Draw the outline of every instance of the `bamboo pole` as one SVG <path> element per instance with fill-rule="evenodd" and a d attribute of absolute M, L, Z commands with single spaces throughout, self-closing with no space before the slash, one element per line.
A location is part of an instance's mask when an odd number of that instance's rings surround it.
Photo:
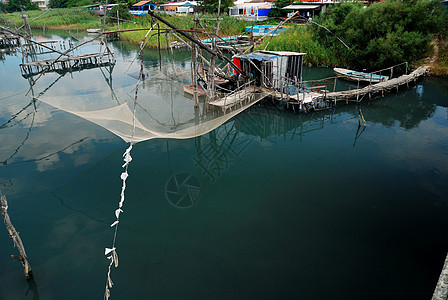
<path fill-rule="evenodd" d="M 1 195 L 1 204 L 0 211 L 3 218 L 8 234 L 13 241 L 18 250 L 20 254 L 19 256 L 11 255 L 11 257 L 16 259 L 20 261 L 24 268 L 24 273 L 27 280 L 32 278 L 32 270 L 27 257 L 24 246 L 18 232 L 12 224 L 7 211 L 8 207 L 6 196 Z"/>
<path fill-rule="evenodd" d="M 194 38 L 188 34 L 183 30 L 179 29 L 164 19 L 149 10 L 148 13 L 150 15 L 166 25 L 170 27 L 175 31 L 191 41 L 196 44 L 201 48 L 210 53 L 211 55 L 216 56 L 220 59 L 225 60 L 233 66 L 235 70 L 236 70 L 242 74 L 243 76 L 247 77 L 247 75 L 246 74 L 242 72 L 240 68 L 234 64 L 232 60 L 225 56 L 221 53 L 219 51 L 217 52 L 211 49 L 208 46 Z"/>

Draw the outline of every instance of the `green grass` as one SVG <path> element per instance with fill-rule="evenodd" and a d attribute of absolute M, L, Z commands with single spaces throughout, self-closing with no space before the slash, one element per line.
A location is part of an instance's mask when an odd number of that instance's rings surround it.
<path fill-rule="evenodd" d="M 101 26 L 101 20 L 90 11 L 84 8 L 68 8 L 64 9 L 55 9 L 47 13 L 40 18 L 32 22 L 30 25 L 33 28 L 58 29 L 79 29 L 83 30 L 89 28 L 97 28 Z M 9 14 L 0 14 L 0 18 L 4 19 L 10 22 L 10 24 L 14 24 L 18 27 L 24 24 L 20 13 L 15 13 Z M 44 13 L 45 12 L 37 10 L 35 11 L 25 11 L 30 21 Z"/>
<path fill-rule="evenodd" d="M 59 29 L 74 29 L 85 30 L 89 28 L 101 28 L 102 25 L 100 17 L 94 15 L 92 11 L 84 8 L 68 8 L 64 9 L 54 9 L 30 24 L 32 28 Z M 220 36 L 226 36 L 242 34 L 246 26 L 252 25 L 251 22 L 241 20 L 228 16 L 222 16 L 219 33 Z M 178 28 L 188 30 L 194 27 L 193 15 L 181 16 L 171 16 L 162 14 L 162 17 Z M 157 30 L 153 30 L 145 47 L 153 48 L 157 48 L 160 40 L 160 47 L 167 48 L 168 43 L 175 40 L 174 36 L 163 33 L 158 37 Z M 136 23 L 131 22 L 121 23 L 119 28 L 123 30 L 142 28 L 151 28 L 151 18 L 149 15 L 132 19 Z M 120 34 L 121 38 L 135 44 L 140 44 L 145 35 L 147 30 L 126 32 Z M 209 33 L 215 31 L 217 24 L 216 15 L 200 16 L 201 23 Z M 20 13 L 14 13 L 10 14 L 0 14 L 0 18 L 4 19 L 10 22 L 12 28 L 14 24 L 18 27 L 24 24 Z M 41 11 L 27 11 L 30 21 L 44 13 Z M 117 24 L 106 24 L 106 30 L 117 30 Z M 198 34 L 198 38 L 208 38 L 207 34 Z M 161 24 L 160 29 L 165 27 Z"/>
<path fill-rule="evenodd" d="M 250 26 L 252 23 L 227 16 L 223 16 L 220 24 L 219 35 L 221 36 L 228 36 L 242 34 L 246 26 Z M 176 16 L 162 15 L 162 17 L 177 28 L 185 30 L 189 30 L 194 28 L 194 23 L 193 16 Z M 147 42 L 146 47 L 157 48 L 158 46 L 158 40 L 160 37 L 160 45 L 163 49 L 167 48 L 168 43 L 174 41 L 175 39 L 172 35 L 168 35 L 162 32 L 159 37 L 157 33 L 157 25 L 148 37 L 149 41 Z M 137 24 L 126 23 L 121 26 L 121 29 L 150 28 L 151 26 L 151 16 L 145 16 L 137 19 Z M 147 31 L 139 31 L 125 32 L 120 34 L 121 38 L 136 44 L 140 44 Z M 214 32 L 217 26 L 216 15 L 209 15 L 199 18 L 202 24 L 207 23 L 203 25 L 207 32 Z M 204 33 L 198 34 L 198 38 L 205 39 L 210 37 Z M 160 28 L 165 28 L 166 26 L 160 23 Z"/>
<path fill-rule="evenodd" d="M 270 39 L 268 36 L 257 49 L 264 49 L 268 43 L 266 50 L 287 51 L 303 52 L 308 54 L 304 56 L 304 63 L 310 66 L 333 66 L 338 65 L 341 63 L 334 53 L 317 42 L 310 27 L 305 25 L 294 25 L 294 26 L 282 32 L 277 36 Z"/>

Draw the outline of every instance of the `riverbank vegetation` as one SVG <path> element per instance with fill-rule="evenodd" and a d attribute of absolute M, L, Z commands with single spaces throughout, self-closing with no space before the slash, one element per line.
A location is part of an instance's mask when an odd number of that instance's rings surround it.
<path fill-rule="evenodd" d="M 62 9 L 54 9 L 31 23 L 31 27 L 37 29 L 58 29 L 85 30 L 89 28 L 101 28 L 102 24 L 101 18 L 94 15 L 93 11 L 83 8 L 66 8 Z M 220 36 L 228 36 L 240 34 L 244 31 L 245 27 L 254 24 L 251 22 L 241 20 L 225 15 L 221 16 L 219 32 Z M 124 13 L 120 13 L 120 19 L 131 19 L 120 23 L 120 30 L 128 30 L 151 27 L 151 16 L 148 15 L 137 18 L 132 17 L 128 18 Z M 194 27 L 193 15 L 181 16 L 172 16 L 163 14 L 161 16 L 180 29 L 189 30 Z M 140 44 L 147 31 L 143 30 L 141 31 L 133 31 L 120 33 L 120 37 L 135 44 Z M 205 29 L 209 32 L 217 27 L 217 15 L 209 14 L 200 18 L 201 24 L 205 24 Z M 8 21 L 12 26 L 16 25 L 18 27 L 23 24 L 21 13 L 17 12 L 12 14 L 1 14 L 0 17 Z M 160 45 L 163 49 L 167 47 L 167 41 L 175 41 L 174 37 L 169 37 L 162 33 L 160 36 Z M 116 19 L 110 19 L 106 24 L 106 30 L 117 30 L 118 28 Z M 37 17 L 44 12 L 36 10 L 34 11 L 27 11 L 28 19 L 31 20 Z M 146 45 L 146 47 L 158 47 L 159 42 L 156 37 L 152 37 Z M 207 34 L 199 34 L 198 38 L 208 38 Z M 112 10 L 110 16 L 116 16 L 116 11 Z M 160 28 L 164 28 L 161 23 Z M 157 34 L 157 31 L 152 32 Z"/>
<path fill-rule="evenodd" d="M 259 50 L 282 51 L 294 51 L 307 53 L 304 57 L 304 64 L 310 66 L 334 66 L 339 64 L 339 61 L 334 51 L 325 47 L 315 39 L 315 35 L 311 27 L 307 25 L 294 25 L 283 32 L 278 36 L 271 38 L 266 38 L 263 42 L 257 49 Z"/>
<path fill-rule="evenodd" d="M 10 0 L 8 1 L 4 1 L 7 3 L 3 3 L 3 1 L 0 1 L 0 12 L 5 11 L 3 12 L 10 11 L 8 12 L 20 11 L 21 9 L 28 10 L 38 10 L 38 6 L 37 3 L 31 2 L 31 0 Z"/>
<path fill-rule="evenodd" d="M 228 16 L 222 16 L 219 29 L 219 36 L 229 36 L 241 34 L 244 30 L 246 26 L 250 26 L 252 23 L 247 21 L 241 20 Z M 188 30 L 193 29 L 194 25 L 193 15 L 179 17 L 166 15 L 162 15 L 162 17 L 179 29 Z M 147 28 L 151 28 L 151 17 L 147 15 L 143 17 L 138 18 L 137 24 L 127 23 L 120 25 L 121 29 Z M 146 31 L 132 31 L 128 32 L 124 32 L 120 34 L 121 38 L 136 44 L 140 44 L 146 33 Z M 210 14 L 202 18 L 201 24 L 205 24 L 204 28 L 209 32 L 215 31 L 217 25 L 217 15 Z M 160 36 L 160 48 L 167 48 L 168 43 L 176 40 L 173 36 L 162 34 Z M 147 47 L 158 47 L 159 41 L 156 35 L 147 42 Z M 198 38 L 205 39 L 210 37 L 202 33 L 198 33 Z M 157 34 L 157 25 L 154 29 L 153 34 Z M 160 24 L 160 28 L 165 28 L 165 25 Z M 200 31 L 201 27 L 198 28 Z"/>
<path fill-rule="evenodd" d="M 277 50 L 305 52 L 305 64 L 311 66 L 342 66 L 373 71 L 404 62 L 417 63 L 434 52 L 431 42 L 437 35 L 442 43 L 438 50 L 438 57 L 434 67 L 448 74 L 448 58 L 446 42 L 448 23 L 447 10 L 436 0 L 388 0 L 373 4 L 366 9 L 361 3 L 344 2 L 330 7 L 322 14 L 314 19 L 314 23 L 303 25 L 288 25 L 289 28 L 276 37 L 266 39 L 257 49 Z M 54 9 L 32 23 L 33 28 L 84 30 L 88 28 L 101 28 L 101 19 L 85 8 L 73 8 L 71 9 Z M 241 35 L 246 27 L 253 24 L 223 14 L 219 32 L 221 36 Z M 120 12 L 120 18 L 130 18 L 128 22 L 121 22 L 120 29 L 150 28 L 151 24 L 151 16 L 135 18 Z M 161 15 L 178 28 L 188 30 L 194 27 L 193 15 L 179 16 Z M 139 45 L 147 31 L 121 32 L 121 38 Z M 209 14 L 200 17 L 208 32 L 217 26 L 216 15 Z M 22 24 L 21 13 L 16 13 L 0 16 L 18 26 Z M 162 32 L 160 36 L 160 46 L 165 49 L 175 38 Z M 153 36 L 145 47 L 159 47 L 159 42 L 157 36 Z M 106 24 L 106 30 L 117 30 L 117 25 L 113 19 Z M 30 20 L 40 15 L 42 11 L 27 11 Z M 198 34 L 198 38 L 209 38 L 204 34 Z"/>
<path fill-rule="evenodd" d="M 433 56 L 429 58 L 429 64 L 431 64 L 431 67 L 430 74 L 435 76 L 439 76 L 448 77 L 448 38 L 446 38 L 442 40 L 437 39 L 435 42 L 437 43 L 435 47 L 436 47 L 436 50 Z"/>
<path fill-rule="evenodd" d="M 88 28 L 99 28 L 101 24 L 101 20 L 90 11 L 84 8 L 67 8 L 63 9 L 55 9 L 50 11 L 40 18 L 35 20 L 30 24 L 31 28 L 46 29 L 75 29 L 84 30 Z M 14 29 L 14 24 L 18 27 L 23 24 L 22 14 L 19 12 L 8 14 L 0 14 L 0 18 L 8 22 Z M 43 14 L 44 12 L 37 10 L 32 10 L 30 11 L 26 11 L 29 20 L 32 20 Z"/>
<path fill-rule="evenodd" d="M 390 0 L 376 3 L 366 9 L 359 4 L 343 3 L 328 10 L 316 21 L 327 28 L 348 45 L 349 49 L 339 42 L 322 27 L 316 27 L 316 36 L 318 41 L 335 53 L 343 65 L 356 68 L 379 69 L 406 61 L 413 62 L 427 55 L 431 50 L 430 42 L 434 39 L 434 34 L 445 36 L 448 24 L 448 17 L 445 9 L 439 1 L 429 0 Z"/>
<path fill-rule="evenodd" d="M 358 69 L 377 70 L 407 61 L 415 62 L 429 55 L 432 50 L 431 42 L 436 34 L 443 39 L 447 35 L 448 21 L 447 12 L 438 0 L 389 0 L 382 2 L 376 3 L 366 8 L 360 3 L 342 3 L 331 7 L 324 13 L 313 20 L 322 26 L 314 24 L 305 28 L 301 26 L 297 26 L 293 29 L 286 31 L 271 41 L 266 49 L 275 50 L 282 50 L 306 52 L 305 61 L 315 66 L 327 65 L 331 66 L 338 65 Z M 440 49 L 442 55 L 444 49 Z M 262 45 L 263 49 L 267 42 Z"/>

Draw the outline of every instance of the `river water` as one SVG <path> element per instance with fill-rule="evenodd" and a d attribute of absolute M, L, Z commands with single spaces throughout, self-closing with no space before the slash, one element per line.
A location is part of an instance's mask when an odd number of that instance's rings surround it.
<path fill-rule="evenodd" d="M 359 130 L 356 105 L 342 105 L 333 110 L 300 115 L 269 102 L 257 104 L 204 136 L 184 140 L 154 139 L 136 144 L 133 148 L 124 206 L 117 238 L 118 268 L 112 268 L 112 299 L 430 299 L 448 250 L 448 95 L 447 79 L 427 77 L 408 89 L 364 102 L 362 109 L 368 128 Z M 35 277 L 34 283 L 26 283 L 20 262 L 9 257 L 17 252 L 4 227 L 0 225 L 0 299 L 99 299 L 103 298 L 108 262 L 103 249 L 112 245 L 114 212 L 120 199 L 123 153 L 129 145 L 105 128 L 25 95 L 30 84 L 20 73 L 21 53 L 3 54 L 0 64 L 0 189 L 9 201 L 9 214 L 25 245 Z M 50 85 L 44 95 L 71 99 L 72 104 L 98 86 L 113 101 L 126 97 L 125 87 L 135 86 L 138 63 L 131 64 L 137 53 L 136 47 L 123 42 L 114 42 L 111 46 L 117 60 L 111 77 L 106 68 L 69 72 L 52 84 L 60 75 L 47 73 L 33 92 L 37 94 Z M 182 103 L 184 78 L 154 84 L 149 79 L 141 90 L 171 105 L 194 111 Z M 188 78 L 189 52 L 161 53 L 163 67 L 170 62 Z M 150 73 L 159 70 L 158 51 L 145 51 L 145 70 Z M 304 79 L 317 79 L 333 75 L 331 69 L 310 68 L 304 71 Z M 161 105 L 147 117 L 162 116 L 178 124 L 180 114 L 166 114 Z M 94 44 L 80 49 L 78 53 L 95 51 L 100 45 Z M 68 39 L 46 34 L 41 39 Z M 101 98 L 86 96 L 93 103 Z"/>

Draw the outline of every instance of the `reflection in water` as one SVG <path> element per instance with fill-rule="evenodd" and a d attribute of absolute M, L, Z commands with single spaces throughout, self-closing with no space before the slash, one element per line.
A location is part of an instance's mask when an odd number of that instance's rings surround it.
<path fill-rule="evenodd" d="M 96 218 L 90 215 L 84 211 L 83 210 L 74 208 L 67 204 L 65 202 L 62 197 L 58 196 L 55 192 L 50 193 L 57 199 L 58 199 L 61 205 L 72 211 L 83 215 L 90 219 L 90 220 L 101 223 L 108 224 L 106 221 L 98 218 Z M 64 187 L 60 187 L 61 190 Z"/>
<path fill-rule="evenodd" d="M 359 138 L 366 129 L 367 128 L 366 126 L 362 126 L 358 125 L 357 131 L 356 131 L 354 140 L 353 145 L 354 148 L 356 145 L 356 143 Z"/>
<path fill-rule="evenodd" d="M 19 152 L 19 151 L 25 144 L 29 138 L 34 126 L 37 111 L 39 106 L 41 102 L 36 103 L 36 98 L 33 97 L 30 102 L 16 113 L 12 114 L 10 118 L 0 126 L 0 130 L 13 127 L 22 124 L 31 116 L 30 124 L 24 138 L 11 154 L 11 155 L 1 162 L 3 166 L 8 165 L 10 160 L 14 158 Z M 14 162 L 15 163 L 38 162 L 38 161 L 47 160 L 53 156 L 65 151 L 75 145 L 83 142 L 87 137 L 84 137 L 79 140 L 72 143 L 62 148 L 49 153 L 41 157 L 25 160 Z M 61 74 L 52 82 L 41 92 L 39 93 L 38 97 L 43 95 L 58 82 L 61 78 L 65 76 L 68 72 L 64 72 L 66 73 Z M 30 86 L 31 90 L 35 95 L 32 87 L 33 82 L 33 77 L 29 75 L 28 79 Z M 19 116 L 28 110 L 31 106 L 32 110 L 26 113 L 25 116 L 20 119 L 18 119 Z"/>
<path fill-rule="evenodd" d="M 301 143 L 304 136 L 313 132 L 325 129 L 326 125 L 330 126 L 342 122 L 352 122 L 353 140 L 353 147 L 355 147 L 360 137 L 369 130 L 368 125 L 374 123 L 380 123 L 388 127 L 397 124 L 406 129 L 417 128 L 419 124 L 433 115 L 437 106 L 433 101 L 443 99 L 447 97 L 435 97 L 434 100 L 424 93 L 424 88 L 421 84 L 415 88 L 390 95 L 382 99 L 375 98 L 363 106 L 362 111 L 367 123 L 367 127 L 360 126 L 355 122 L 358 118 L 358 109 L 355 105 L 339 106 L 335 109 L 326 111 L 307 114 L 294 114 L 281 105 L 265 102 L 252 107 L 217 129 L 205 135 L 195 138 L 196 157 L 194 158 L 195 164 L 200 170 L 202 174 L 207 176 L 213 182 L 238 159 L 254 140 L 245 136 L 251 136 L 274 143 L 280 138 L 293 140 L 298 137 Z"/>
<path fill-rule="evenodd" d="M 32 114 L 32 117 L 31 124 L 25 136 L 25 137 L 12 154 L 6 159 L 2 162 L 3 165 L 7 165 L 9 160 L 10 160 L 18 153 L 20 149 L 25 143 L 28 139 L 33 128 L 35 117 L 36 111 L 36 107 L 34 104 L 34 110 Z M 34 100 L 31 101 L 34 103 Z"/>
<path fill-rule="evenodd" d="M 36 108 L 35 101 L 33 98 L 26 106 L 21 109 L 16 113 L 12 115 L 11 115 L 10 119 L 9 119 L 1 125 L 0 126 L 0 130 L 8 127 L 12 127 L 17 125 L 25 120 L 31 115 L 32 115 L 36 112 Z M 21 119 L 16 120 L 21 113 L 28 109 L 32 104 L 34 106 L 34 110 L 30 112 L 29 112 Z M 13 123 L 12 122 L 14 121 L 13 125 L 9 123 Z M 22 95 L 22 93 L 19 94 Z"/>
<path fill-rule="evenodd" d="M 27 280 L 28 286 L 28 288 L 25 293 L 25 296 L 29 296 L 27 295 L 31 292 L 33 295 L 32 299 L 34 300 L 38 300 L 40 299 L 39 294 L 38 288 L 35 282 L 33 276 L 31 279 Z"/>
<path fill-rule="evenodd" d="M 436 109 L 437 105 L 423 93 L 423 85 L 417 85 L 417 86 L 399 93 L 394 96 L 387 97 L 380 101 L 375 99 L 369 103 L 368 107 L 364 106 L 363 108 L 364 116 L 367 122 L 380 123 L 388 127 L 393 126 L 397 121 L 400 127 L 407 129 L 416 128 L 421 122 L 430 118 Z"/>
<path fill-rule="evenodd" d="M 7 56 L 17 56 L 17 48 L 15 47 L 8 47 L 6 48 L 0 48 L 0 61 L 2 61 L 6 60 Z"/>
<path fill-rule="evenodd" d="M 417 87 L 363 103 L 362 109 L 368 128 L 358 128 L 358 110 L 355 105 L 339 106 L 334 110 L 297 115 L 282 106 L 266 102 L 250 108 L 209 133 L 189 140 L 155 140 L 135 145 L 126 206 L 126 219 L 120 230 L 120 256 L 124 262 L 114 278 L 120 288 L 115 291 L 118 298 L 129 298 L 129 290 L 135 291 L 134 299 L 175 299 L 182 298 L 211 299 L 219 293 L 226 293 L 221 298 L 236 298 L 229 292 L 235 290 L 241 298 L 310 298 L 322 289 L 321 282 L 330 276 L 335 279 L 325 291 L 341 291 L 333 297 L 343 300 L 346 292 L 380 279 L 381 291 L 367 299 L 377 299 L 411 283 L 429 295 L 440 267 L 438 253 L 446 254 L 446 242 L 435 229 L 446 225 L 447 155 L 445 110 L 448 92 L 446 82 L 428 78 Z M 1 102 L 2 153 L 15 153 L 7 146 L 19 144 L 32 123 L 33 130 L 19 152 L 1 168 L 0 187 L 14 186 L 19 192 L 15 193 L 28 244 L 33 245 L 32 256 L 37 258 L 35 299 L 94 299 L 103 283 L 104 260 L 100 249 L 109 242 L 110 205 L 117 200 L 124 142 L 99 127 L 45 105 L 18 96 Z M 131 101 L 136 80 L 129 75 L 137 71 L 117 64 L 109 71 L 103 68 L 74 72 L 68 76 L 49 73 L 35 90 L 49 97 L 63 97 L 68 106 L 82 105 L 75 99 L 84 98 L 84 104 L 94 105 L 107 103 L 113 106 Z M 185 98 L 181 88 L 188 65 L 181 57 L 169 73 L 159 72 L 158 53 L 147 61 L 148 78 L 142 91 L 142 116 L 161 127 L 179 128 L 202 117 L 202 111 L 194 111 L 191 100 Z M 182 173 L 192 174 L 200 183 L 201 199 L 188 209 L 177 209 L 168 203 L 164 193 L 168 180 Z M 0 268 L 0 277 L 8 288 L 0 290 L 1 299 L 20 299 L 26 289 L 15 281 L 16 266 L 7 266 Z M 136 49 L 125 43 L 116 43 L 114 53 L 128 63 L 135 55 Z M 53 168 L 38 169 L 37 162 L 59 159 Z M 402 270 L 411 265 L 419 271 L 404 280 Z M 360 264 L 369 269 L 368 280 L 359 280 Z M 422 253 L 437 252 L 429 266 Z M 15 93 L 2 87 L 0 98 Z M 18 75 L 17 84 L 22 91 L 25 80 Z M 348 178 L 362 178 L 355 184 L 348 183 Z M 7 249 L 0 247 L 1 256 L 8 257 Z M 16 164 L 20 161 L 35 161 L 36 164 Z M 318 75 L 329 70 L 312 70 Z M 230 288 L 222 291 L 223 282 Z"/>
<path fill-rule="evenodd" d="M 244 151 L 249 147 L 251 140 L 241 136 L 239 131 L 236 126 L 237 121 L 233 121 L 223 125 L 217 129 L 205 135 L 201 136 L 195 138 L 196 157 L 194 159 L 195 164 L 200 170 L 203 175 L 209 178 L 211 182 L 216 181 L 217 177 L 221 176 L 221 173 L 229 168 L 232 163 L 234 163 L 237 158 L 240 158 Z"/>
<path fill-rule="evenodd" d="M 48 160 L 52 157 L 69 149 L 78 144 L 80 144 L 84 142 L 88 137 L 85 137 L 68 145 L 61 149 L 56 150 L 47 154 L 44 156 L 36 158 L 26 160 L 18 161 L 10 164 L 26 163 L 31 162 L 37 162 L 41 161 Z M 11 157 L 7 159 L 8 160 L 13 157 L 24 144 L 28 137 L 27 135 L 27 137 L 17 149 Z M 6 161 L 2 163 L 5 165 L 7 164 L 6 162 L 8 161 Z"/>

